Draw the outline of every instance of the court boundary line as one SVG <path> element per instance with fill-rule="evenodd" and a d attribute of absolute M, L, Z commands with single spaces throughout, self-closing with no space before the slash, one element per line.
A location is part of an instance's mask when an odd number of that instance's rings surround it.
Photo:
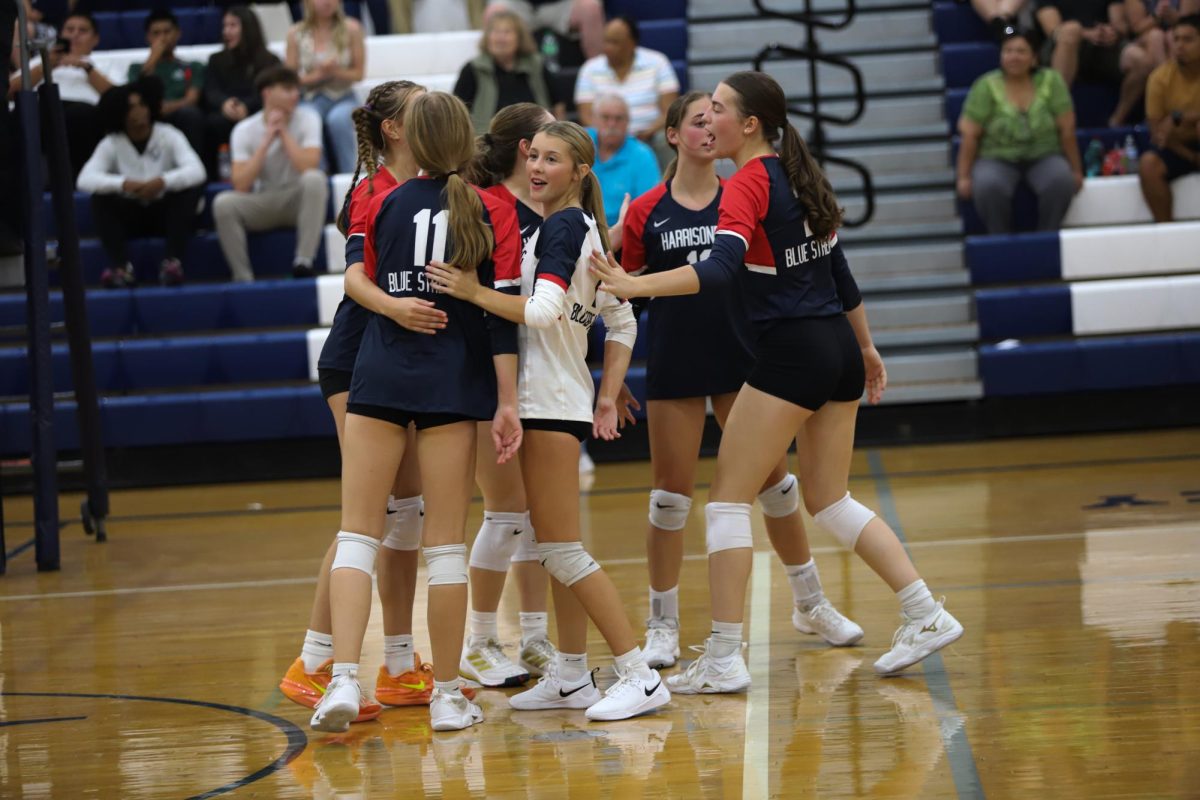
<path fill-rule="evenodd" d="M 987 474 L 1037 470 L 1070 469 L 1097 466 L 1115 466 L 1200 460 L 1200 454 L 1173 454 L 1168 455 L 1055 462 L 966 467 L 939 469 L 899 471 L 890 473 L 890 478 L 931 478 L 978 473 Z M 157 521 L 286 514 L 333 512 L 340 510 L 340 504 L 254 509 L 244 508 L 206 511 L 166 512 L 137 515 L 115 515 L 107 518 L 108 523 Z M 647 485 L 616 487 L 581 491 L 581 496 L 590 497 L 618 496 L 628 494 L 648 493 L 652 487 Z M 7 528 L 32 528 L 35 523 L 31 520 L 6 520 Z M 870 472 L 849 475 L 849 481 L 875 481 L 875 476 Z M 697 482 L 694 489 L 705 490 L 712 488 L 710 483 Z M 63 520 L 60 529 L 78 524 L 79 520 Z M 471 503 L 482 503 L 482 497 L 472 496 Z"/>
<path fill-rule="evenodd" d="M 312 584 L 318 582 L 315 576 L 208 583 L 181 584 L 67 592 L 39 593 L 0 596 L 0 603 L 33 600 L 45 600 L 228 589 L 267 588 L 278 586 Z M 921 542 L 904 542 L 908 549 L 965 546 L 980 544 L 1024 543 L 1040 541 L 1062 541 L 1080 539 L 1090 536 L 1146 536 L 1175 534 L 1200 535 L 1200 527 L 1192 530 L 1182 528 L 1182 521 L 1181 528 L 1167 531 L 1139 530 L 1124 528 L 1066 534 L 1027 535 L 992 539 L 984 537 L 936 540 Z M 987 589 L 1009 589 L 1036 588 L 1048 585 L 1075 585 L 1147 580 L 1178 579 L 1196 577 L 1191 573 L 1172 573 L 1166 574 L 1107 576 L 1101 579 L 1087 580 L 1078 579 L 968 585 L 948 587 L 960 591 L 977 591 Z M 645 564 L 643 558 L 625 558 L 621 559 L 600 559 L 604 566 L 628 566 Z M 842 547 L 811 547 L 813 555 L 823 555 L 843 553 Z M 709 558 L 705 553 L 684 555 L 684 561 L 695 561 Z"/>
<path fill-rule="evenodd" d="M 940 652 L 931 655 L 923 661 L 922 668 L 934 708 L 941 723 L 939 729 L 958 798 L 985 798 L 977 766 L 970 743 L 964 716 L 958 706 Z M 907 552 L 908 546 L 882 458 L 878 450 L 870 449 L 867 453 L 868 463 L 875 480 L 880 515 L 892 528 Z"/>
<path fill-rule="evenodd" d="M 303 752 L 308 744 L 308 737 L 295 723 L 272 714 L 254 709 L 234 705 L 182 698 L 160 697 L 118 694 L 52 692 L 22 692 L 0 691 L 0 697 L 63 697 L 79 699 L 103 699 L 163 703 L 192 706 L 238 714 L 270 724 L 283 734 L 288 745 L 279 756 L 267 765 L 244 777 L 203 793 L 190 796 L 187 800 L 204 800 L 231 792 L 270 776 L 281 770 Z"/>
<path fill-rule="evenodd" d="M 770 713 L 771 587 L 771 564 L 773 552 L 760 550 L 753 553 L 751 592 L 751 621 L 749 633 L 750 650 L 748 667 L 752 682 L 747 694 L 744 735 L 742 798 L 757 798 L 769 796 Z"/>

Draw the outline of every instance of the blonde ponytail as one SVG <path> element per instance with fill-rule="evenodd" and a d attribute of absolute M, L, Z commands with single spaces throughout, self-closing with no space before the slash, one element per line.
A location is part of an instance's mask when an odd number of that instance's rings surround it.
<path fill-rule="evenodd" d="M 611 249 L 609 234 L 605 213 L 601 186 L 599 181 L 591 170 L 589 169 L 582 182 L 581 207 L 594 218 L 605 252 Z"/>

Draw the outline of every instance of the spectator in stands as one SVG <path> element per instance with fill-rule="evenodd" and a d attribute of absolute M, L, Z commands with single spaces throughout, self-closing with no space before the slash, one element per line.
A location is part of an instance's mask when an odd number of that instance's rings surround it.
<path fill-rule="evenodd" d="M 324 123 L 331 158 L 325 158 L 329 171 L 351 172 L 356 162 L 357 148 L 352 112 L 358 105 L 352 88 L 365 75 L 365 52 L 363 28 L 357 20 L 347 17 L 340 0 L 304 0 L 304 17 L 288 32 L 285 62 L 287 67 L 299 73 L 305 103 L 318 114 Z"/>
<path fill-rule="evenodd" d="M 1041 58 L 1060 73 L 1069 87 L 1078 78 L 1121 86 L 1119 100 L 1108 122 L 1111 127 L 1121 126 L 1144 93 L 1146 79 L 1154 66 L 1149 53 L 1142 44 L 1126 40 L 1119 29 L 1123 24 L 1123 0 L 1042 0 L 1036 13 L 1037 19 L 1047 37 Z"/>
<path fill-rule="evenodd" d="M 1146 91 L 1147 120 L 1151 128 L 1152 148 L 1140 156 L 1139 175 L 1142 192 L 1156 222 L 1167 222 L 1173 220 L 1173 200 L 1170 183 L 1177 178 L 1200 171 L 1200 15 L 1192 15 L 1178 19 L 1172 30 L 1174 57 L 1151 74 Z"/>
<path fill-rule="evenodd" d="M 601 55 L 604 49 L 604 38 L 605 17 L 603 3 L 599 0 L 490 0 L 485 13 L 485 23 L 489 15 L 498 9 L 506 8 L 519 14 L 532 31 L 547 27 L 561 36 L 578 35 L 584 56 L 589 59 Z"/>
<path fill-rule="evenodd" d="M 620 94 L 608 93 L 597 98 L 594 104 L 595 126 L 587 128 L 596 146 L 596 159 L 593 172 L 601 185 L 607 224 L 610 228 L 610 239 L 621 228 L 619 224 L 631 199 L 637 197 L 655 187 L 662 180 L 656 155 L 650 147 L 630 134 L 630 113 L 627 103 Z M 611 242 L 613 251 L 620 248 L 620 238 Z"/>
<path fill-rule="evenodd" d="M 565 116 L 565 104 L 557 96 L 554 81 L 536 50 L 531 34 L 519 16 L 511 11 L 502 9 L 489 15 L 479 45 L 480 53 L 462 68 L 453 93 L 465 102 L 470 110 L 476 132 L 480 134 L 487 132 L 492 118 L 499 109 L 521 102 L 535 103 L 561 117 Z"/>
<path fill-rule="evenodd" d="M 311 276 L 327 210 L 328 180 L 318 167 L 321 155 L 321 118 L 309 107 L 299 107 L 299 78 L 293 70 L 278 65 L 267 69 L 256 79 L 264 108 L 236 125 L 231 136 L 233 190 L 217 194 L 213 206 L 213 215 L 222 250 L 235 281 L 251 281 L 254 277 L 247 249 L 246 232 L 294 226 L 298 232 L 292 272 L 297 277 Z"/>
<path fill-rule="evenodd" d="M 182 262 L 187 244 L 194 232 L 205 176 L 202 164 L 184 135 L 170 124 L 160 121 L 162 102 L 160 82 L 147 77 L 107 92 L 99 103 L 99 110 L 105 136 L 78 176 L 77 190 L 91 194 L 94 224 L 110 265 L 102 272 L 101 283 L 110 289 L 132 285 L 137 281 L 128 254 L 128 240 L 135 236 L 166 236 L 166 255 L 160 266 L 159 279 L 165 285 L 179 285 L 183 280 Z"/>
<path fill-rule="evenodd" d="M 206 151 L 204 155 L 209 177 L 217 179 L 216 155 L 221 145 L 228 143 L 234 125 L 261 109 L 261 100 L 255 88 L 255 76 L 266 68 L 279 64 L 279 59 L 266 48 L 260 24 L 256 14 L 243 5 L 236 5 L 228 8 L 223 15 L 222 36 L 225 48 L 210 57 L 205 74 L 205 101 L 207 109 L 205 136 Z"/>
<path fill-rule="evenodd" d="M 150 52 L 146 62 L 129 66 L 128 79 L 131 83 L 143 77 L 153 76 L 162 82 L 162 119 L 183 132 L 197 153 L 204 153 L 204 116 L 200 108 L 204 79 L 204 65 L 198 62 L 189 62 L 176 58 L 175 51 L 182 33 L 178 19 L 169 9 L 155 9 L 146 17 L 144 28 Z"/>
<path fill-rule="evenodd" d="M 1001 67 L 978 78 L 971 87 L 958 123 L 961 140 L 957 168 L 957 190 L 962 199 L 972 199 L 989 233 L 1010 233 L 1014 191 L 1023 179 L 1038 198 L 1038 231 L 1058 230 L 1074 195 L 1082 186 L 1083 174 L 1075 130 L 1075 114 L 1066 84 L 1057 71 L 1039 68 L 1028 33 L 1014 32 L 1001 45 Z"/>
<path fill-rule="evenodd" d="M 628 17 L 616 17 L 606 25 L 604 33 L 604 55 L 589 59 L 580 70 L 576 84 L 575 97 L 581 122 L 586 126 L 594 125 L 593 104 L 598 96 L 608 93 L 618 93 L 625 99 L 630 113 L 630 126 L 634 136 L 655 147 L 661 160 L 668 161 L 674 156 L 665 140 L 665 123 L 667 111 L 679 92 L 679 82 L 671 63 L 664 54 L 639 46 L 640 37 L 637 23 Z"/>
<path fill-rule="evenodd" d="M 67 47 L 57 45 L 49 51 L 50 67 L 61 98 L 66 121 L 68 148 L 74 176 L 91 155 L 102 135 L 96 106 L 102 94 L 112 88 L 112 84 L 105 75 L 94 67 L 90 57 L 100 40 L 96 22 L 89 13 L 72 13 L 63 24 L 59 41 Z M 33 85 L 41 83 L 44 73 L 40 58 L 35 58 L 31 63 Z M 21 74 L 10 76 L 9 98 L 21 88 Z"/>
<path fill-rule="evenodd" d="M 1028 0 L 971 0 L 971 5 L 981 19 L 988 23 L 989 28 L 997 39 L 1001 40 L 1018 27 L 1018 15 Z"/>

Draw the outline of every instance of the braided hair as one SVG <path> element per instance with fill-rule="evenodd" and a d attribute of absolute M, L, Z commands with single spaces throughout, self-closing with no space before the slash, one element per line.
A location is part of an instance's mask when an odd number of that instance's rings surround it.
<path fill-rule="evenodd" d="M 349 226 L 349 205 L 364 168 L 368 182 L 368 194 L 373 195 L 374 189 L 373 179 L 388 148 L 382 127 L 385 120 L 402 120 L 411 99 L 418 93 L 425 91 L 424 87 L 408 80 L 387 81 L 373 88 L 364 105 L 354 110 L 352 114 L 357 140 L 357 159 L 353 177 L 336 220 L 337 228 L 345 235 Z"/>

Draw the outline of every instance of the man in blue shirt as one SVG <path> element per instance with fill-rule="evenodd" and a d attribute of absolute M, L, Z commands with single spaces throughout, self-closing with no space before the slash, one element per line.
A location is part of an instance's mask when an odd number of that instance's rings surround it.
<path fill-rule="evenodd" d="M 616 225 L 627 194 L 631 200 L 655 187 L 661 180 L 657 159 L 652 148 L 629 134 L 630 117 L 628 107 L 621 95 L 609 94 L 596 99 L 593 109 L 595 127 L 588 130 L 597 148 L 597 158 L 593 171 L 602 186 L 606 220 L 610 227 Z"/>

